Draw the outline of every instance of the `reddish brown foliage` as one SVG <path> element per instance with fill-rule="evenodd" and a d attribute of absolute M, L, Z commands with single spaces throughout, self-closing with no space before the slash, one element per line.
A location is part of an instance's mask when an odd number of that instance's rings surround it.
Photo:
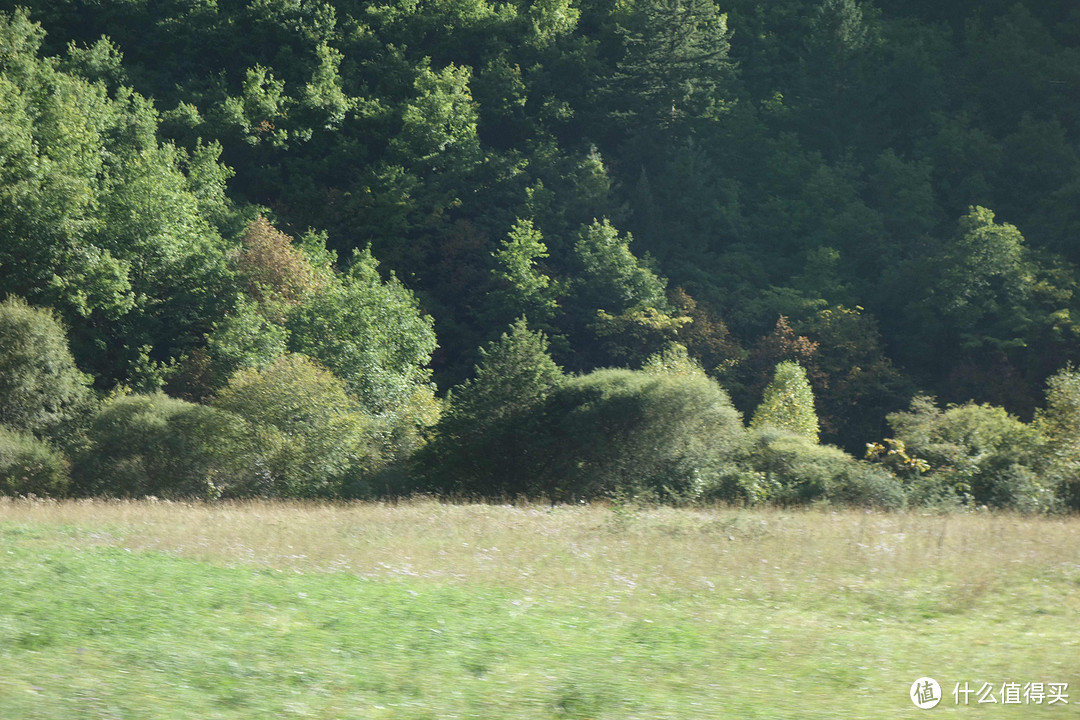
<path fill-rule="evenodd" d="M 303 252 L 293 245 L 289 236 L 275 229 L 267 219 L 260 215 L 248 228 L 242 240 L 242 249 L 237 258 L 237 267 L 241 276 L 247 281 L 246 291 L 253 298 L 261 303 L 277 301 L 293 304 L 309 293 L 321 287 L 322 279 Z"/>

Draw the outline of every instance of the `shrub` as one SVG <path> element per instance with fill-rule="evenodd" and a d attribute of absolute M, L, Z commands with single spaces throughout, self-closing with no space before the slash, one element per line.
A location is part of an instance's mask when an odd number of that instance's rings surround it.
<path fill-rule="evenodd" d="M 0 304 L 0 424 L 41 435 L 57 434 L 61 426 L 89 410 L 92 399 L 87 387 L 90 379 L 77 369 L 69 349 L 64 329 L 51 311 L 32 307 L 20 298 L 10 297 Z"/>
<path fill-rule="evenodd" d="M 1036 429 L 1025 424 L 999 407 L 971 403 L 939 409 L 932 398 L 920 396 L 913 399 L 909 411 L 890 414 L 888 418 L 895 438 L 901 442 L 909 453 L 925 461 L 930 468 L 912 484 L 912 500 L 919 502 L 939 503 L 953 497 L 959 503 L 1025 510 L 1050 509 L 1054 504 L 1053 494 L 1037 472 L 1043 452 L 1043 438 Z"/>
<path fill-rule="evenodd" d="M 902 509 L 908 502 L 903 486 L 895 476 L 884 469 L 872 466 L 852 458 L 846 469 L 834 481 L 826 498 L 832 503 L 860 507 L 867 507 L 888 510 Z"/>
<path fill-rule="evenodd" d="M 539 440 L 536 456 L 546 458 L 542 466 L 530 469 L 537 477 L 539 489 L 554 499 L 590 498 L 619 492 L 673 499 L 696 498 L 731 471 L 744 433 L 741 418 L 721 386 L 703 374 L 681 374 L 619 370 L 603 370 L 571 379 L 553 391 L 543 409 L 545 431 Z"/>
<path fill-rule="evenodd" d="M 744 431 L 740 416 L 720 386 L 700 372 L 667 372 L 659 362 L 654 371 L 602 370 L 581 377 L 565 378 L 543 351 L 543 339 L 520 326 L 488 349 L 476 379 L 451 395 L 451 407 L 435 441 L 426 449 L 421 459 L 429 468 L 430 489 L 488 497 L 529 496 L 561 501 L 643 493 L 659 498 L 677 499 L 697 497 L 726 470 Z M 502 355 L 529 358 L 524 367 L 502 362 Z"/>
<path fill-rule="evenodd" d="M 1049 484 L 1054 487 L 1059 500 L 1069 509 L 1080 510 L 1080 372 L 1071 366 L 1065 368 L 1047 380 L 1045 407 L 1037 411 L 1034 423 L 1035 428 L 1045 440 L 1041 460 L 1041 469 Z"/>
<path fill-rule="evenodd" d="M 268 492 L 281 496 L 300 497 L 336 497 L 345 493 L 364 494 L 363 485 L 383 463 L 379 450 L 378 423 L 360 410 L 358 401 L 347 393 L 344 382 L 320 365 L 302 355 L 286 355 L 262 369 L 250 368 L 238 371 L 214 400 L 214 407 L 234 413 L 259 429 L 265 445 L 274 447 L 266 461 L 273 479 Z"/>
<path fill-rule="evenodd" d="M 895 509 L 903 506 L 905 501 L 903 490 L 898 480 L 888 472 L 860 462 L 837 447 L 817 444 L 806 437 L 789 431 L 768 427 L 752 433 L 746 460 L 749 467 L 763 475 L 766 487 L 772 489 L 767 499 L 780 504 L 804 504 L 817 501 L 827 501 L 839 504 Z"/>
<path fill-rule="evenodd" d="M 0 426 L 0 494 L 15 495 L 61 496 L 65 494 L 69 482 L 68 463 L 59 451 L 29 433 Z"/>
<path fill-rule="evenodd" d="M 984 504 L 990 507 L 1011 509 L 1023 512 L 1041 512 L 1055 509 L 1059 503 L 1053 492 L 1052 484 L 1044 482 L 1044 477 L 1033 468 L 1021 462 L 1013 462 L 1007 454 L 994 454 L 983 462 L 978 473 L 973 476 L 971 483 L 973 496 L 979 504 Z"/>
<path fill-rule="evenodd" d="M 209 498 L 243 493 L 242 489 L 254 482 L 252 476 L 259 471 L 261 463 L 253 431 L 242 419 L 230 413 L 158 394 L 121 397 L 106 405 L 94 419 L 88 430 L 88 446 L 78 457 L 74 467 L 74 489 L 78 494 L 129 497 L 156 496 L 172 498 Z"/>

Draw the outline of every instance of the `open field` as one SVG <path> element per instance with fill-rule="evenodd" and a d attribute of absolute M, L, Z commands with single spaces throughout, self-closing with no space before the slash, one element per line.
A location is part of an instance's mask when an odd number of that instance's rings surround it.
<path fill-rule="evenodd" d="M 0 501 L 0 718 L 816 718 L 912 717 L 920 714 L 907 696 L 913 679 L 936 677 L 946 696 L 933 713 L 989 718 L 1080 717 L 1080 519 L 991 515 L 870 514 L 857 512 L 640 509 L 635 508 L 447 505 L 424 501 L 394 505 L 323 505 L 268 503 L 201 505 L 136 502 Z M 1001 704 L 1005 682 L 1069 683 L 1070 704 Z M 976 690 L 992 682 L 996 704 L 955 705 L 952 690 L 957 682 Z"/>

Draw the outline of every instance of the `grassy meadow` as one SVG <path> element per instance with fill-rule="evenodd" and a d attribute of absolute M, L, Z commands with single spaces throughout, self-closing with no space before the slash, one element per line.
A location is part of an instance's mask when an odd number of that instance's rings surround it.
<path fill-rule="evenodd" d="M 0 718 L 346 718 L 418 720 L 422 718 L 887 718 L 920 716 L 907 694 L 914 679 L 930 675 L 942 684 L 944 699 L 932 713 L 987 718 L 1070 718 L 1080 716 L 1080 518 L 988 514 L 877 514 L 851 511 L 697 510 L 624 506 L 537 506 L 447 505 L 429 501 L 389 504 L 62 502 L 1 500 L 0 505 Z M 1070 704 L 1002 704 L 999 695 L 1004 682 L 1069 683 Z M 997 703 L 956 706 L 951 690 L 958 681 L 975 689 L 992 682 Z"/>

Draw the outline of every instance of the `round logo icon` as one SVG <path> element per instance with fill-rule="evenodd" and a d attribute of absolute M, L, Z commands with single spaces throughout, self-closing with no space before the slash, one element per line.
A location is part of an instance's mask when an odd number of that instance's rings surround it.
<path fill-rule="evenodd" d="M 941 699 L 941 688 L 937 681 L 929 677 L 922 677 L 912 683 L 910 690 L 910 696 L 913 703 L 920 709 L 931 709 L 938 705 Z"/>

